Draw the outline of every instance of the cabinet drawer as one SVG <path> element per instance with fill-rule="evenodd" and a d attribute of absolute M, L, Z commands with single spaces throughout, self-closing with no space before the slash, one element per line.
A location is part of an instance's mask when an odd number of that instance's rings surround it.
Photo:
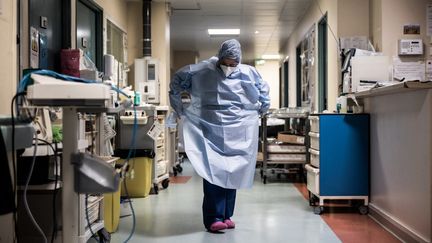
<path fill-rule="evenodd" d="M 320 162 L 319 151 L 314 149 L 309 149 L 310 155 L 310 159 L 311 165 L 313 165 L 315 167 L 319 168 L 320 166 Z"/>
<path fill-rule="evenodd" d="M 319 116 L 309 116 L 310 130 L 312 132 L 320 133 L 319 132 Z"/>
<path fill-rule="evenodd" d="M 316 150 L 319 150 L 319 133 L 311 132 L 309 132 L 310 140 L 310 147 Z"/>
<path fill-rule="evenodd" d="M 307 172 L 307 189 L 313 194 L 319 196 L 320 191 L 319 178 L 319 169 L 316 168 L 308 164 L 304 166 Z"/>

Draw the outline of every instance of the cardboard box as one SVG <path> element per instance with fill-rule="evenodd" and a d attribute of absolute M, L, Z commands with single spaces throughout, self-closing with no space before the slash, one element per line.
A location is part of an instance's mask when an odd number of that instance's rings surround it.
<path fill-rule="evenodd" d="M 278 135 L 277 140 L 285 143 L 298 144 L 304 144 L 305 142 L 305 137 L 303 136 L 301 136 L 289 134 L 289 132 L 279 132 Z"/>

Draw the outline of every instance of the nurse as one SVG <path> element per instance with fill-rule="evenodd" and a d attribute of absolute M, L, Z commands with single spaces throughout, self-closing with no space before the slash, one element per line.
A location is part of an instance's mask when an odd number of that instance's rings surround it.
<path fill-rule="evenodd" d="M 231 220 L 234 210 L 236 194 L 236 189 L 248 188 L 252 187 L 255 169 L 258 141 L 259 114 L 265 113 L 268 109 L 270 104 L 268 84 L 261 77 L 255 68 L 241 63 L 241 46 L 237 40 L 231 39 L 222 43 L 217 57 L 213 57 L 200 63 L 186 66 L 176 72 L 170 84 L 169 96 L 171 105 L 177 115 L 183 119 L 183 131 L 185 151 L 195 170 L 203 179 L 203 186 L 204 196 L 202 209 L 204 225 L 208 231 L 215 232 L 229 228 L 235 228 L 235 223 Z M 182 103 L 181 97 L 185 92 L 190 95 L 191 101 L 188 105 Z"/>

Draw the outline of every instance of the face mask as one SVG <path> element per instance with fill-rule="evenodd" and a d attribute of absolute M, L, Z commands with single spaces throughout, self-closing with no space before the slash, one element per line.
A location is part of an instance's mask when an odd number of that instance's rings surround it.
<path fill-rule="evenodd" d="M 224 65 L 220 65 L 220 66 L 226 77 L 227 77 L 237 69 L 237 67 L 232 67 Z"/>

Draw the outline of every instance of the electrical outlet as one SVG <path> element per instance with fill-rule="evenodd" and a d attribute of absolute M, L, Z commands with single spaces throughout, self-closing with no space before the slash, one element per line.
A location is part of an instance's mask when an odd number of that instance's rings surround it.
<path fill-rule="evenodd" d="M 40 27 L 46 29 L 48 25 L 48 21 L 47 17 L 43 16 L 40 16 Z"/>

